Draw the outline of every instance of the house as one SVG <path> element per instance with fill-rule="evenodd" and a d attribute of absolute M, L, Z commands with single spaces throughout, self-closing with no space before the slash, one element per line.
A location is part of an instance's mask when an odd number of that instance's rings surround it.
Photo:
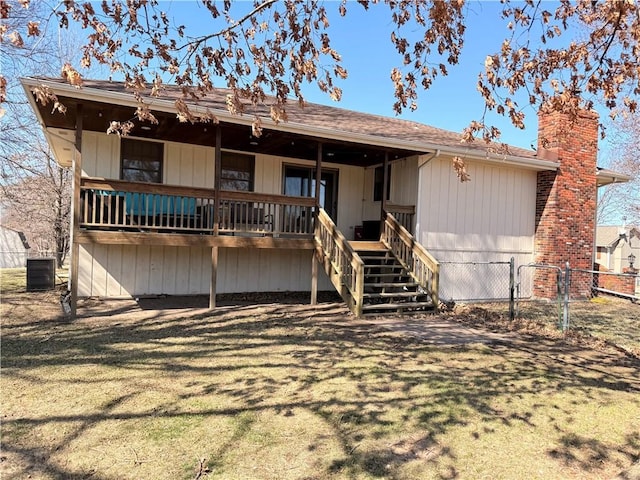
<path fill-rule="evenodd" d="M 126 121 L 133 118 L 137 103 L 122 83 L 86 80 L 81 89 L 51 78 L 26 78 L 21 81 L 59 164 L 74 168 L 72 246 L 70 276 L 72 310 L 78 296 L 118 297 L 151 294 L 209 294 L 212 309 L 218 293 L 289 291 L 311 291 L 312 303 L 318 290 L 336 289 L 357 315 L 374 311 L 419 309 L 437 306 L 439 283 L 486 291 L 487 282 L 480 276 L 463 280 L 440 275 L 439 261 L 502 261 L 514 257 L 517 264 L 536 262 L 560 264 L 567 260 L 584 269 L 593 265 L 594 217 L 597 185 L 616 180 L 596 168 L 598 118 L 584 111 L 572 133 L 565 131 L 566 117 L 556 112 L 540 113 L 540 144 L 537 152 L 510 146 L 507 153 L 478 143 L 461 144 L 459 134 L 413 122 L 313 104 L 289 106 L 288 121 L 276 124 L 264 119 L 262 136 L 252 136 L 252 117 L 229 114 L 224 89 L 192 106 L 193 112 L 213 112 L 218 123 L 179 123 L 174 102 L 182 97 L 179 88 L 167 87 L 166 96 L 149 101 L 158 124 L 136 122 L 127 138 L 106 134 L 111 120 Z M 55 94 L 66 109 L 65 115 L 36 101 L 32 89 L 42 86 Z M 460 184 L 451 166 L 454 156 L 464 159 L 472 181 Z M 268 119 L 268 106 L 257 112 Z"/>
<path fill-rule="evenodd" d="M 12 268 L 25 267 L 30 247 L 23 233 L 4 226 L 0 225 L 0 268 Z"/>
<path fill-rule="evenodd" d="M 603 267 L 607 271 L 615 273 L 624 273 L 627 268 L 633 267 L 637 268 L 640 261 L 640 230 L 634 227 L 618 226 L 602 226 L 598 225 L 596 229 L 596 263 Z M 629 256 L 631 255 L 638 261 L 633 265 L 629 265 Z"/>

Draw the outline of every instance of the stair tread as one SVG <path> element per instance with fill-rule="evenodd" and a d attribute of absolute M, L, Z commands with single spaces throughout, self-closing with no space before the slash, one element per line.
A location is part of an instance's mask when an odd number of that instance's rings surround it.
<path fill-rule="evenodd" d="M 402 291 L 400 292 L 386 292 L 368 293 L 364 293 L 363 296 L 365 298 L 383 298 L 404 297 L 410 297 L 423 296 L 427 294 L 418 292 Z"/>
<path fill-rule="evenodd" d="M 387 287 L 417 287 L 419 283 L 413 282 L 385 282 L 367 283 L 365 280 L 365 287 L 378 287 L 382 288 Z"/>
<path fill-rule="evenodd" d="M 397 264 L 380 265 L 382 264 L 365 264 L 364 267 L 367 268 L 388 268 L 399 269 L 403 269 L 405 268 L 401 265 L 396 263 Z"/>
<path fill-rule="evenodd" d="M 385 246 L 382 242 L 378 241 L 350 241 L 349 243 L 354 250 L 359 251 L 385 251 L 389 249 Z"/>
<path fill-rule="evenodd" d="M 395 272 L 391 273 L 365 273 L 365 278 L 370 277 L 402 277 L 409 278 L 409 275 L 405 272 L 406 273 L 398 272 Z"/>
<path fill-rule="evenodd" d="M 370 304 L 362 306 L 363 311 L 374 310 L 392 310 L 414 308 L 425 308 L 423 307 L 433 308 L 433 303 L 430 301 L 423 302 L 386 303 L 378 304 Z"/>

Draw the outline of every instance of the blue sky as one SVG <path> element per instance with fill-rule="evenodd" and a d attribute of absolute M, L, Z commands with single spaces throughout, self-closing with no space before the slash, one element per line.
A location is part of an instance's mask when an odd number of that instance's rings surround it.
<path fill-rule="evenodd" d="M 392 26 L 388 6 L 375 4 L 367 11 L 353 1 L 348 1 L 346 18 L 338 15 L 339 2 L 329 0 L 325 2 L 331 24 L 329 31 L 332 47 L 342 53 L 343 63 L 350 76 L 337 84 L 344 91 L 342 100 L 336 103 L 312 85 L 304 85 L 303 92 L 307 101 L 386 116 L 395 116 L 392 106 L 394 102 L 393 85 L 390 79 L 391 68 L 399 66 L 400 59 L 389 39 Z M 478 74 L 482 71 L 486 55 L 498 52 L 502 41 L 510 34 L 506 26 L 507 21 L 499 17 L 502 7 L 499 1 L 468 0 L 465 45 L 458 65 L 449 67 L 449 76 L 437 78 L 429 90 L 420 90 L 417 111 L 406 110 L 400 117 L 460 133 L 473 119 L 480 119 L 484 111 L 484 102 L 476 88 Z M 188 34 L 194 35 L 219 31 L 221 23 L 213 23 L 209 12 L 196 0 L 162 0 L 161 5 L 175 25 L 186 24 Z M 514 128 L 508 119 L 494 114 L 488 114 L 487 123 L 498 127 L 502 133 L 501 141 L 527 149 L 536 144 L 537 134 L 537 111 L 528 105 L 526 98 L 516 96 L 519 106 L 524 107 L 526 130 Z M 234 0 L 233 15 L 237 18 L 252 8 L 252 2 Z M 607 142 L 601 142 L 600 164 L 606 166 L 609 153 Z M 556 2 L 543 2 L 543 6 L 552 12 L 556 8 Z M 601 119 L 606 120 L 607 111 L 600 110 Z M 561 41 L 568 42 L 568 34 Z M 417 28 L 414 33 L 422 35 Z"/>
<path fill-rule="evenodd" d="M 326 5 L 331 21 L 329 32 L 333 48 L 342 53 L 343 63 L 349 73 L 348 79 L 337 84 L 343 91 L 343 99 L 338 103 L 334 102 L 311 85 L 304 87 L 303 92 L 308 101 L 387 116 L 395 116 L 392 108 L 394 101 L 390 72 L 394 66 L 399 66 L 400 59 L 390 41 L 391 23 L 388 6 L 384 5 L 374 5 L 366 13 L 360 5 L 350 2 L 347 15 L 343 18 L 337 14 L 338 2 L 327 1 Z M 502 41 L 508 33 L 505 20 L 500 19 L 501 4 L 496 1 L 471 1 L 468 7 L 468 20 L 465 44 L 460 64 L 450 68 L 448 77 L 439 77 L 428 91 L 421 91 L 418 100 L 418 110 L 413 112 L 407 111 L 400 117 L 454 131 L 462 131 L 472 120 L 481 118 L 485 104 L 476 89 L 477 75 L 482 70 L 486 55 L 498 51 Z M 169 10 L 170 16 L 194 30 L 207 31 L 211 24 L 206 10 L 190 0 L 163 2 L 163 7 Z M 531 108 L 527 108 L 527 129 L 523 131 L 512 127 L 508 119 L 497 116 L 491 118 L 502 132 L 502 141 L 525 148 L 536 142 L 537 130 L 536 112 Z"/>

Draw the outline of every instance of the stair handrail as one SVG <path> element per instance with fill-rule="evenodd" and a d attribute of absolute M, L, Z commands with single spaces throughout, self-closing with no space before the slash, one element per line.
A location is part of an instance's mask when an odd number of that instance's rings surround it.
<path fill-rule="evenodd" d="M 440 267 L 439 263 L 415 238 L 407 229 L 400 224 L 392 214 L 387 212 L 385 218 L 383 231 L 381 239 L 403 265 L 421 288 L 428 292 L 436 309 L 438 308 L 439 300 L 438 294 L 439 286 L 439 273 Z"/>
<path fill-rule="evenodd" d="M 351 298 L 346 298 L 344 290 L 334 283 L 336 288 L 357 317 L 362 316 L 364 293 L 364 262 L 349 243 L 324 209 L 320 208 L 317 217 L 315 229 L 315 239 L 319 250 L 327 260 L 334 275 L 330 275 L 331 279 L 338 278 L 342 287 L 346 288 Z"/>

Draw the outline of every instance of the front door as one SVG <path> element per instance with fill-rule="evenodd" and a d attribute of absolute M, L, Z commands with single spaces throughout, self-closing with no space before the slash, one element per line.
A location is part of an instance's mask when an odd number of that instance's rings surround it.
<path fill-rule="evenodd" d="M 316 172 L 315 168 L 295 165 L 285 165 L 284 170 L 284 195 L 308 197 L 315 197 Z M 320 206 L 327 212 L 335 223 L 337 220 L 337 202 L 338 180 L 338 171 L 334 170 L 322 170 L 321 174 L 320 195 Z"/>

